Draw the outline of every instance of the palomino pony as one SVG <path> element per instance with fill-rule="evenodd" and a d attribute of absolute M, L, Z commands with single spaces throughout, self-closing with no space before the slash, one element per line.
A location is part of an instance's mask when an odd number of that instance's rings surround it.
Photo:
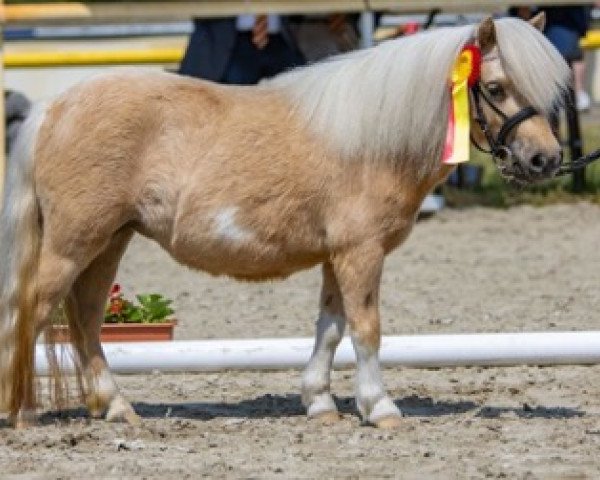
<path fill-rule="evenodd" d="M 484 55 L 473 115 L 474 140 L 499 154 L 504 175 L 528 181 L 551 177 L 560 165 L 560 148 L 545 117 L 556 105 L 570 79 L 569 69 L 555 50 L 532 24 L 517 19 L 486 20 L 479 25 L 437 30 L 401 39 L 294 71 L 254 87 L 231 87 L 160 73 L 120 70 L 76 86 L 30 117 L 9 161 L 1 221 L 0 396 L 15 425 L 27 425 L 35 418 L 34 343 L 60 301 L 66 301 L 73 343 L 82 369 L 86 399 L 91 415 L 134 422 L 140 420 L 111 377 L 98 336 L 106 298 L 125 248 L 135 232 L 155 240 L 180 263 L 214 274 L 249 280 L 281 278 L 320 263 L 323 267 L 323 283 L 314 351 L 303 376 L 302 397 L 309 416 L 331 421 L 339 417 L 330 390 L 330 371 L 335 350 L 348 323 L 357 358 L 357 406 L 364 421 L 383 427 L 397 426 L 402 415 L 383 387 L 378 358 L 380 341 L 379 286 L 385 256 L 408 236 L 424 196 L 453 169 L 441 163 L 450 100 L 448 79 L 454 61 L 466 44 L 477 44 Z"/>

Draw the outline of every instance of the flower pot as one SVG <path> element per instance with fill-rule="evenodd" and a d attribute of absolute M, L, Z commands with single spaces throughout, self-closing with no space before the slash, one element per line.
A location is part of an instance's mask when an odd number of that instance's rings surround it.
<path fill-rule="evenodd" d="M 102 323 L 100 338 L 101 342 L 135 342 L 158 341 L 168 341 L 173 340 L 174 331 L 177 321 L 173 319 L 162 323 Z M 69 331 L 67 325 L 54 325 L 52 328 L 53 341 L 57 343 L 66 343 L 70 341 Z"/>

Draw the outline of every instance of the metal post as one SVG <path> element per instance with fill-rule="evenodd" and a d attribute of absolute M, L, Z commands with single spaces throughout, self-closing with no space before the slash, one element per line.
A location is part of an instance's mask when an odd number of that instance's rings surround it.
<path fill-rule="evenodd" d="M 566 116 L 568 135 L 569 150 L 572 159 L 580 158 L 583 154 L 583 148 L 580 128 L 579 117 L 576 106 L 576 98 L 574 88 L 569 88 L 566 109 Z M 576 193 L 581 193 L 585 187 L 585 169 L 582 169 L 575 171 L 572 178 L 572 190 Z"/>
<path fill-rule="evenodd" d="M 375 17 L 373 11 L 366 11 L 361 13 L 360 18 L 360 36 L 361 48 L 368 48 L 373 46 L 374 44 Z"/>

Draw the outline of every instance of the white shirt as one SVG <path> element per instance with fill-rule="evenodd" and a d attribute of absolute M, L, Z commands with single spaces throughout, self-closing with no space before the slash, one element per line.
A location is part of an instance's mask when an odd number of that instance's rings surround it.
<path fill-rule="evenodd" d="M 251 14 L 246 14 L 237 16 L 236 23 L 236 30 L 244 32 L 251 31 L 254 27 L 256 16 Z M 279 15 L 270 14 L 267 16 L 268 32 L 270 34 L 275 34 L 281 32 L 281 19 Z"/>

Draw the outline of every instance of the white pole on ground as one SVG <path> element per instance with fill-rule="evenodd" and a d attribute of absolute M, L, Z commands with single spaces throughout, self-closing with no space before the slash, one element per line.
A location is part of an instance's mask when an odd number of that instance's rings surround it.
<path fill-rule="evenodd" d="M 600 363 L 600 331 L 581 331 L 576 332 L 552 332 L 394 336 L 383 337 L 380 352 L 380 362 L 387 366 L 398 365 L 416 367 L 484 366 L 582 364 Z M 311 354 L 314 340 L 310 338 L 268 338 L 264 339 L 251 339 L 124 343 L 107 343 L 103 345 L 111 371 L 118 373 L 145 373 L 157 370 L 165 372 L 217 371 L 226 369 L 261 370 L 300 368 L 305 365 Z M 334 363 L 336 367 L 354 365 L 355 357 L 350 340 L 346 337 L 338 348 Z M 46 375 L 48 371 L 44 346 L 38 345 L 36 351 L 36 368 L 39 375 Z M 64 346 L 67 354 L 57 355 L 65 359 L 63 367 L 73 369 L 70 359 L 70 346 Z"/>

